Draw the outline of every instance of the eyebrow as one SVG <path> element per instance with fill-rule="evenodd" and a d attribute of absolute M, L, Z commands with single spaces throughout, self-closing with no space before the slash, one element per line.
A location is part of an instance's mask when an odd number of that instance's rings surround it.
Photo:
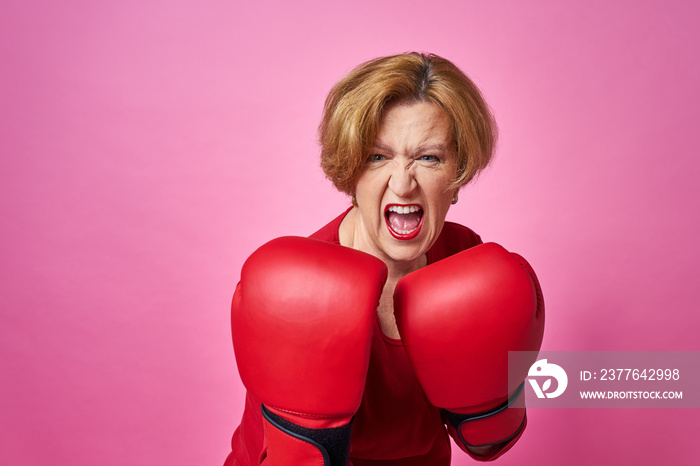
<path fill-rule="evenodd" d="M 387 146 L 384 145 L 380 143 L 377 143 L 375 142 L 372 147 L 373 151 L 374 149 L 378 149 L 378 150 L 390 153 L 393 153 L 393 150 Z"/>
<path fill-rule="evenodd" d="M 420 145 L 414 152 L 414 154 L 417 153 L 429 151 L 437 151 L 446 152 L 448 149 L 444 144 L 440 143 L 436 143 L 432 144 L 428 144 Z M 374 143 L 372 148 L 378 150 L 393 154 L 393 149 L 383 144 L 379 143 Z"/>
<path fill-rule="evenodd" d="M 437 143 L 433 144 L 428 144 L 422 145 L 417 148 L 416 152 L 435 151 L 435 150 L 444 152 L 448 150 L 446 146 L 444 144 L 440 143 Z"/>

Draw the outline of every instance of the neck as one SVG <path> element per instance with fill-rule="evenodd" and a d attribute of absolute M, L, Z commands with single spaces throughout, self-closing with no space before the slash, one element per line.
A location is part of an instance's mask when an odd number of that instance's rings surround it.
<path fill-rule="evenodd" d="M 396 282 L 408 274 L 418 269 L 427 265 L 427 258 L 425 254 L 420 256 L 420 257 L 413 261 L 404 261 L 398 262 L 379 257 L 384 261 L 387 266 L 388 272 L 388 277 L 387 281 L 391 281 Z"/>

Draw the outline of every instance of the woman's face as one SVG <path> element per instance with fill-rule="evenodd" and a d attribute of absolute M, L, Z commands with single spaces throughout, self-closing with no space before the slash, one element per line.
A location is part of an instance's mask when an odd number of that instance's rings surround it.
<path fill-rule="evenodd" d="M 457 165 L 451 122 L 446 113 L 433 103 L 420 102 L 391 106 L 385 112 L 366 166 L 357 183 L 355 193 L 363 229 L 363 248 L 386 261 L 407 262 L 418 261 L 435 242 L 441 231 L 455 191 L 448 186 L 456 179 Z"/>

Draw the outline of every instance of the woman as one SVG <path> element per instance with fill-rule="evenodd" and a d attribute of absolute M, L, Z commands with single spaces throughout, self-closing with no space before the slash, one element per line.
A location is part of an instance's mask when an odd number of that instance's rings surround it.
<path fill-rule="evenodd" d="M 478 89 L 454 64 L 435 55 L 410 53 L 374 59 L 359 66 L 335 86 L 327 98 L 320 130 L 322 168 L 337 188 L 352 197 L 352 207 L 309 238 L 279 238 L 257 250 L 245 264 L 232 306 L 232 331 L 239 371 L 248 391 L 243 421 L 234 434 L 227 464 L 356 465 L 448 465 L 451 453 L 448 433 L 463 450 L 477 460 L 494 460 L 513 445 L 527 425 L 521 383 L 532 360 L 523 361 L 508 374 L 507 351 L 538 351 L 543 333 L 543 301 L 535 275 L 523 259 L 494 244 L 481 245 L 481 239 L 468 228 L 444 221 L 450 206 L 458 202 L 458 191 L 490 162 L 495 142 L 495 123 Z"/>

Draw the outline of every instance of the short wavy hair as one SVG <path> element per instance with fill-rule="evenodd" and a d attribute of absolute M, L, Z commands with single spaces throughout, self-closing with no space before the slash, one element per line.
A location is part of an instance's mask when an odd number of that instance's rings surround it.
<path fill-rule="evenodd" d="M 325 102 L 322 120 L 319 126 L 319 140 L 321 147 L 321 168 L 339 191 L 352 195 L 374 143 L 384 111 L 389 105 L 417 102 L 430 102 L 442 108 L 452 121 L 458 166 L 456 178 L 450 188 L 455 189 L 465 185 L 490 163 L 494 152 L 497 135 L 497 127 L 493 116 L 479 89 L 458 67 L 448 60 L 433 54 L 412 52 L 373 59 L 358 66 L 336 84 L 330 92 Z"/>

